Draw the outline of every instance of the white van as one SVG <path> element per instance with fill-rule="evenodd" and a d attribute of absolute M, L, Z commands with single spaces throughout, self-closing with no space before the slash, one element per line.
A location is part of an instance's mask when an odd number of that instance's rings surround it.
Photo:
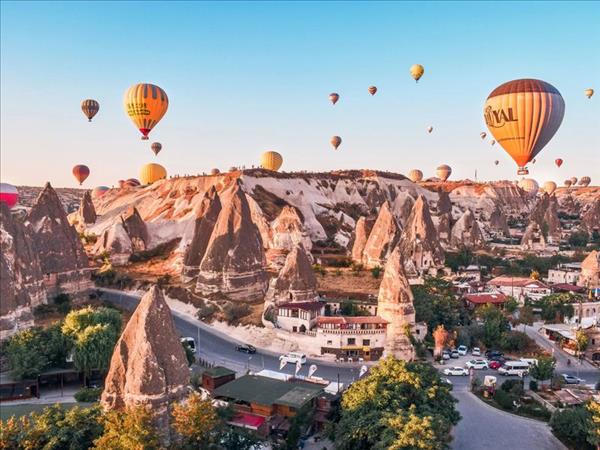
<path fill-rule="evenodd" d="M 280 361 L 285 361 L 286 363 L 290 363 L 295 364 L 299 361 L 302 365 L 306 363 L 306 355 L 302 353 L 295 352 L 291 352 L 280 356 Z"/>
<path fill-rule="evenodd" d="M 524 361 L 506 361 L 503 366 L 498 369 L 498 373 L 502 375 L 516 375 L 522 377 L 527 375 L 529 371 L 529 367 L 530 367 L 528 363 Z"/>
<path fill-rule="evenodd" d="M 192 353 L 196 353 L 196 343 L 194 338 L 190 337 L 183 337 L 179 340 L 181 340 L 181 343 L 186 345 L 194 352 Z"/>

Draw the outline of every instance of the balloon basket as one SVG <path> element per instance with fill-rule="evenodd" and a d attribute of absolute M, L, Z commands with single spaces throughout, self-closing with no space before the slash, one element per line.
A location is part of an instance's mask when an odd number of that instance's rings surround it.
<path fill-rule="evenodd" d="M 141 140 L 149 140 L 149 137 L 145 136 L 143 136 L 142 135 Z"/>
<path fill-rule="evenodd" d="M 516 173 L 519 175 L 528 175 L 529 173 L 528 169 L 523 167 L 524 168 L 519 168 L 518 172 Z"/>

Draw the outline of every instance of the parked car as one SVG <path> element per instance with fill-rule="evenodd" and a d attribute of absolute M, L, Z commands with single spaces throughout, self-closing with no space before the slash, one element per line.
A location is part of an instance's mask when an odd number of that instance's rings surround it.
<path fill-rule="evenodd" d="M 442 359 L 445 360 L 449 360 L 451 357 L 450 352 L 446 350 L 442 351 Z"/>
<path fill-rule="evenodd" d="M 498 361 L 490 361 L 488 364 L 488 366 L 490 369 L 497 370 L 503 365 L 503 363 Z"/>
<path fill-rule="evenodd" d="M 464 368 L 460 367 L 450 367 L 443 370 L 444 375 L 466 376 L 468 375 L 468 370 Z"/>
<path fill-rule="evenodd" d="M 299 360 L 300 364 L 306 364 L 306 355 L 302 353 L 295 352 L 291 352 L 280 356 L 280 361 L 286 361 L 284 362 L 289 363 L 296 364 Z"/>
<path fill-rule="evenodd" d="M 520 360 L 525 362 L 528 363 L 529 366 L 537 365 L 538 361 L 536 358 L 520 358 Z"/>
<path fill-rule="evenodd" d="M 194 352 L 192 353 L 196 353 L 196 346 L 195 339 L 191 337 L 183 337 L 179 340 L 181 340 L 181 343 L 186 345 Z"/>
<path fill-rule="evenodd" d="M 565 383 L 566 384 L 580 384 L 583 380 L 574 376 L 566 374 L 562 374 L 560 375 Z"/>
<path fill-rule="evenodd" d="M 457 350 L 459 355 L 463 356 L 467 355 L 468 351 L 468 348 L 464 345 L 460 345 Z"/>
<path fill-rule="evenodd" d="M 472 355 L 475 356 L 481 356 L 481 351 L 479 347 L 474 347 L 472 350 Z"/>
<path fill-rule="evenodd" d="M 485 355 L 488 360 L 492 360 L 503 357 L 504 354 L 502 352 L 493 350 L 487 350 L 485 353 Z"/>
<path fill-rule="evenodd" d="M 243 352 L 248 354 L 252 354 L 256 353 L 256 348 L 253 346 L 249 344 L 242 344 L 236 346 L 236 350 L 240 352 Z"/>
<path fill-rule="evenodd" d="M 488 369 L 489 367 L 487 361 L 486 361 L 482 359 L 478 359 L 476 360 L 471 360 L 466 363 L 466 367 L 469 369 L 472 368 L 478 370 L 484 369 Z"/>
<path fill-rule="evenodd" d="M 529 372 L 529 364 L 523 361 L 506 361 L 498 370 L 499 374 L 508 376 L 512 375 L 516 375 L 522 377 L 526 376 Z"/>
<path fill-rule="evenodd" d="M 458 351 L 455 349 L 453 349 L 450 354 L 451 358 L 456 359 L 458 359 L 460 355 Z"/>

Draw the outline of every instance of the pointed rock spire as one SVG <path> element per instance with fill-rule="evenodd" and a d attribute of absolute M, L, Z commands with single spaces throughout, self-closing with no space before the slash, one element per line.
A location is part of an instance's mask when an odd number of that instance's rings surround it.
<path fill-rule="evenodd" d="M 476 248 L 484 246 L 485 244 L 480 228 L 476 219 L 471 210 L 468 208 L 465 212 L 454 225 L 451 232 L 451 238 L 450 243 L 452 247 L 457 248 L 465 247 L 470 248 Z"/>
<path fill-rule="evenodd" d="M 271 224 L 273 244 L 273 248 L 291 251 L 297 244 L 301 244 L 308 253 L 312 247 L 312 242 L 304 229 L 303 223 L 298 211 L 295 207 L 286 205 L 282 209 L 277 218 Z"/>
<path fill-rule="evenodd" d="M 149 242 L 149 238 L 146 224 L 135 206 L 130 206 L 127 210 L 121 217 L 121 222 L 131 241 L 133 252 L 145 251 Z"/>
<path fill-rule="evenodd" d="M 600 229 L 600 198 L 596 198 L 595 200 L 583 214 L 581 222 L 590 235 L 594 230 L 599 231 Z"/>
<path fill-rule="evenodd" d="M 490 215 L 489 221 L 490 229 L 505 236 L 509 236 L 509 229 L 507 219 L 499 204 L 496 203 L 494 209 Z"/>
<path fill-rule="evenodd" d="M 392 210 L 402 226 L 406 226 L 405 225 L 411 213 L 413 206 L 415 202 L 414 198 L 409 194 L 400 190 L 394 201 L 392 206 Z"/>
<path fill-rule="evenodd" d="M 156 429 L 160 430 L 165 445 L 170 440 L 169 429 L 170 412 L 172 404 L 181 400 L 188 394 L 189 374 L 187 360 L 171 315 L 170 310 L 158 286 L 153 286 L 142 298 L 126 326 L 115 347 L 100 403 L 104 409 L 122 409 L 128 407 L 142 405 L 149 406 L 154 414 Z"/>
<path fill-rule="evenodd" d="M 409 360 L 414 359 L 414 349 L 407 334 L 415 324 L 415 313 L 412 292 L 404 271 L 400 248 L 396 247 L 387 260 L 378 296 L 378 316 L 388 321 L 384 351 L 385 355 L 392 355 L 398 359 Z"/>
<path fill-rule="evenodd" d="M 309 258 L 302 244 L 298 243 L 287 256 L 283 267 L 276 278 L 272 280 L 266 295 L 266 301 L 277 303 L 295 301 L 306 301 L 315 300 L 317 296 L 317 281 Z"/>
<path fill-rule="evenodd" d="M 366 243 L 363 253 L 363 264 L 368 268 L 372 268 L 378 266 L 383 266 L 387 258 L 397 242 L 400 235 L 401 227 L 394 216 L 391 212 L 389 203 L 386 200 L 381 206 L 377 219 Z"/>
<path fill-rule="evenodd" d="M 93 224 L 96 222 L 97 216 L 94 205 L 92 199 L 90 191 L 88 189 L 84 194 L 81 200 L 79 208 L 78 213 L 79 222 L 85 224 Z"/>
<path fill-rule="evenodd" d="M 363 252 L 367 241 L 368 237 L 373 225 L 373 221 L 361 216 L 356 222 L 352 248 L 351 253 L 351 257 L 354 262 L 362 263 Z"/>

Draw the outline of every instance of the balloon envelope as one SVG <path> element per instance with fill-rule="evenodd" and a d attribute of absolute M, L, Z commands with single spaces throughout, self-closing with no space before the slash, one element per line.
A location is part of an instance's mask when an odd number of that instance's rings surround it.
<path fill-rule="evenodd" d="M 437 177 L 442 181 L 444 182 L 448 179 L 452 172 L 452 170 L 450 166 L 444 164 L 437 167 L 436 172 Z"/>
<path fill-rule="evenodd" d="M 414 80 L 418 82 L 419 79 L 423 76 L 424 72 L 424 67 L 419 64 L 415 64 L 410 67 L 410 73 Z"/>
<path fill-rule="evenodd" d="M 154 153 L 156 156 L 160 152 L 162 148 L 162 144 L 158 142 L 155 142 L 151 144 L 151 149 Z"/>
<path fill-rule="evenodd" d="M 332 93 L 330 94 L 329 95 L 329 100 L 335 105 L 339 99 L 340 95 L 336 93 Z"/>
<path fill-rule="evenodd" d="M 339 146 L 342 142 L 342 140 L 340 136 L 333 136 L 330 141 L 331 145 L 337 150 Z"/>
<path fill-rule="evenodd" d="M 211 175 L 216 175 L 220 173 L 220 170 L 218 168 L 214 168 L 212 169 L 211 170 Z"/>
<path fill-rule="evenodd" d="M 428 133 L 431 133 L 433 131 L 433 127 L 431 126 L 430 125 L 427 129 Z"/>
<path fill-rule="evenodd" d="M 519 181 L 518 186 L 526 192 L 529 196 L 534 197 L 537 193 L 539 189 L 539 185 L 538 184 L 535 180 L 528 178 L 527 179 L 523 179 Z"/>
<path fill-rule="evenodd" d="M 579 185 L 586 187 L 591 183 L 591 178 L 588 176 L 583 176 L 579 181 Z"/>
<path fill-rule="evenodd" d="M 167 174 L 166 169 L 162 166 L 158 164 L 154 163 L 150 163 L 143 166 L 140 171 L 140 181 L 142 185 L 149 185 L 161 179 L 166 178 Z"/>
<path fill-rule="evenodd" d="M 106 186 L 96 186 L 92 191 L 92 196 L 96 197 L 98 198 L 103 196 L 110 188 Z"/>
<path fill-rule="evenodd" d="M 127 114 L 142 134 L 142 139 L 147 140 L 150 132 L 162 118 L 168 109 L 168 97 L 164 90 L 154 84 L 140 83 L 129 88 L 124 95 L 124 107 Z"/>
<path fill-rule="evenodd" d="M 377 91 L 377 87 L 375 86 L 371 86 L 368 88 L 368 92 L 372 95 L 376 95 L 375 94 Z"/>
<path fill-rule="evenodd" d="M 413 182 L 418 182 L 422 180 L 423 178 L 423 174 L 421 170 L 417 169 L 411 169 L 408 174 L 408 178 Z"/>
<path fill-rule="evenodd" d="M 3 202 L 7 204 L 8 208 L 13 208 L 17 203 L 19 198 L 18 191 L 16 187 L 10 184 L 6 183 L 0 183 L 0 202 Z"/>
<path fill-rule="evenodd" d="M 556 183 L 552 181 L 548 181 L 544 183 L 543 188 L 543 189 L 547 194 L 552 195 L 556 189 L 557 187 Z"/>
<path fill-rule="evenodd" d="M 528 174 L 526 164 L 532 160 L 545 146 L 552 138 L 560 126 L 564 117 L 565 103 L 559 91 L 549 83 L 534 79 L 521 79 L 508 82 L 499 86 L 490 93 L 484 105 L 484 118 L 489 130 L 497 141 L 518 165 L 518 174 Z"/>
<path fill-rule="evenodd" d="M 480 135 L 481 139 L 485 139 L 487 135 L 487 133 L 485 132 L 481 132 Z"/>
<path fill-rule="evenodd" d="M 557 167 L 561 167 L 561 166 L 563 163 L 563 159 L 559 158 L 555 160 L 555 163 Z"/>
<path fill-rule="evenodd" d="M 499 160 L 495 160 L 494 163 L 496 165 L 498 165 L 499 164 Z"/>
<path fill-rule="evenodd" d="M 585 94 L 588 99 L 592 97 L 594 94 L 594 89 L 590 88 L 584 90 Z"/>
<path fill-rule="evenodd" d="M 564 182 L 564 184 L 566 187 L 570 187 L 572 185 L 572 181 L 570 179 L 566 179 Z"/>
<path fill-rule="evenodd" d="M 283 158 L 278 152 L 272 151 L 265 151 L 261 156 L 261 166 L 266 169 L 273 171 L 278 171 L 281 166 L 283 162 Z"/>
<path fill-rule="evenodd" d="M 91 122 L 93 117 L 98 113 L 99 109 L 99 104 L 96 100 L 92 99 L 84 99 L 81 104 L 81 108 L 84 114 L 88 119 L 89 122 Z"/>
<path fill-rule="evenodd" d="M 572 185 L 575 185 L 577 183 L 578 179 L 577 177 L 571 177 L 570 179 L 572 183 Z"/>
<path fill-rule="evenodd" d="M 86 180 L 90 173 L 90 169 L 85 165 L 77 165 L 73 167 L 72 172 L 74 176 L 79 183 L 80 185 Z"/>

